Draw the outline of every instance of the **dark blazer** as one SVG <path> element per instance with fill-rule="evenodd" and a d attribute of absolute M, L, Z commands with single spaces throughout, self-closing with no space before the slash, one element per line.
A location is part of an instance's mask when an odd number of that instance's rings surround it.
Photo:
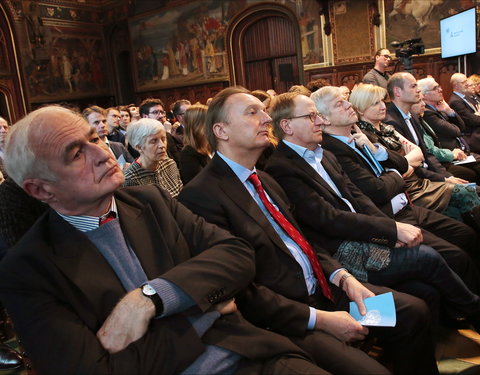
<path fill-rule="evenodd" d="M 343 196 L 351 203 L 357 213 L 353 213 L 347 205 L 308 163 L 283 142 L 280 142 L 267 164 L 265 171 L 273 176 L 283 188 L 294 207 L 294 214 L 310 241 L 318 244 L 333 254 L 344 240 L 361 241 L 381 244 L 394 247 L 397 237 L 395 221 L 389 218 L 366 196 L 353 184 L 343 170 L 333 154 L 328 151 L 324 150 L 322 164 Z"/>
<path fill-rule="evenodd" d="M 50 209 L 7 255 L 0 265 L 0 298 L 10 313 L 23 344 L 37 372 L 52 374 L 82 373 L 87 374 L 145 374 L 149 373 L 164 374 L 179 373 L 205 350 L 204 342 L 226 348 L 249 358 L 269 358 L 285 351 L 302 352 L 286 338 L 257 328 L 246 322 L 239 313 L 221 316 L 201 339 L 183 313 L 152 321 L 145 335 L 122 351 L 112 355 L 102 348 L 95 335 L 116 304 L 126 291 L 109 264 L 87 237 L 64 220 Z M 190 309 L 191 314 L 205 312 L 215 303 L 231 297 L 248 285 L 254 275 L 254 252 L 244 241 L 206 222 L 189 211 L 160 188 L 150 185 L 121 189 L 115 194 L 121 226 L 127 241 L 135 252 L 148 278 L 161 277 L 174 283 L 194 299 L 197 305 Z"/>
<path fill-rule="evenodd" d="M 210 160 L 209 156 L 198 152 L 191 146 L 188 145 L 184 147 L 180 153 L 180 175 L 184 186 L 199 173 L 207 164 Z"/>
<path fill-rule="evenodd" d="M 110 148 L 113 152 L 117 160 L 121 155 L 123 155 L 126 161 L 126 162 L 131 163 L 135 160 L 134 159 L 125 147 L 124 145 L 118 142 L 109 141 L 109 146 Z"/>
<path fill-rule="evenodd" d="M 460 117 L 461 117 L 465 124 L 465 138 L 469 144 L 472 152 L 480 153 L 480 116 L 475 115 L 474 109 L 469 106 L 463 99 L 456 94 L 452 92 L 449 103 L 452 109 L 454 109 Z"/>
<path fill-rule="evenodd" d="M 109 130 L 109 134 L 107 136 L 108 139 L 113 142 L 117 142 L 122 144 L 125 145 L 125 135 L 122 134 L 119 130 L 115 128 L 110 132 Z"/>
<path fill-rule="evenodd" d="M 340 164 L 343 170 L 349 177 L 352 182 L 384 212 L 389 216 L 393 218 L 393 213 L 391 203 L 391 199 L 398 194 L 405 192 L 406 185 L 404 180 L 399 174 L 394 171 L 384 172 L 378 177 L 364 159 L 350 147 L 343 142 L 325 133 L 324 132 L 322 143 L 323 148 L 333 153 Z M 381 163 L 383 167 L 396 169 L 401 174 L 405 173 L 408 169 L 408 161 L 402 156 L 396 152 L 387 150 L 388 155 L 388 159 Z"/>
<path fill-rule="evenodd" d="M 416 117 L 412 115 L 411 120 L 414 129 L 419 140 L 419 144 L 418 145 L 422 151 L 428 168 L 418 167 L 414 170 L 416 175 L 421 178 L 427 178 L 433 181 L 445 181 L 445 178 L 452 176 L 431 153 L 429 153 L 424 143 L 422 135 L 420 131 L 420 126 Z M 392 103 L 387 103 L 387 116 L 385 122 L 386 123 L 394 126 L 396 130 L 412 143 L 416 143 L 408 128 L 402 115 L 397 107 Z"/>
<path fill-rule="evenodd" d="M 256 272 L 255 283 L 259 289 L 250 292 L 248 303 L 242 304 L 241 309 L 247 318 L 254 320 L 256 324 L 265 324 L 273 329 L 286 334 L 301 336 L 305 334 L 309 315 L 308 307 L 309 297 L 301 267 L 287 248 L 248 191 L 228 165 L 216 154 L 209 164 L 183 189 L 178 198 L 180 202 L 207 220 L 229 230 L 235 235 L 248 240 L 256 252 Z M 288 220 L 299 229 L 289 210 L 290 206 L 284 192 L 272 178 L 264 172 L 256 170 L 265 190 Z M 342 267 L 322 249 L 316 249 L 327 278 L 335 270 Z M 259 306 L 260 301 L 267 301 L 263 307 Z"/>
<path fill-rule="evenodd" d="M 446 148 L 452 150 L 456 148 L 461 149 L 461 145 L 457 138 L 462 136 L 462 134 L 465 130 L 465 124 L 460 116 L 456 113 L 452 118 L 434 109 L 427 105 L 424 114 L 424 119 L 433 130 L 437 137 L 441 148 Z"/>

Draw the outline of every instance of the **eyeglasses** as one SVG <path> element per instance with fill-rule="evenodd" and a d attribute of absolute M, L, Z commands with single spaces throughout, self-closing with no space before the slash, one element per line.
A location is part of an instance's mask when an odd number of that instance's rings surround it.
<path fill-rule="evenodd" d="M 290 119 L 303 118 L 309 117 L 309 118 L 313 124 L 317 118 L 317 117 L 323 120 L 323 121 L 327 121 L 327 118 L 319 112 L 311 112 L 311 113 L 304 115 L 296 116 L 288 118 L 286 119 Z"/>
<path fill-rule="evenodd" d="M 158 116 L 156 115 L 160 115 L 165 116 L 166 114 L 166 112 L 162 110 L 153 110 L 155 111 L 150 111 L 149 114 L 152 114 Z"/>
<path fill-rule="evenodd" d="M 438 85 L 436 86 L 435 86 L 431 89 L 426 90 L 427 92 L 434 91 L 440 91 L 441 89 L 442 88 Z"/>
<path fill-rule="evenodd" d="M 384 57 L 387 59 L 391 59 L 390 60 L 392 59 L 390 55 L 378 55 Z"/>

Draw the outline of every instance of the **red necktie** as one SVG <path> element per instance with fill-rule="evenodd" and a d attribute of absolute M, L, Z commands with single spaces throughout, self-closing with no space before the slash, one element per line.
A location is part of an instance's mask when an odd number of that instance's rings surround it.
<path fill-rule="evenodd" d="M 324 273 L 318 260 L 310 244 L 305 239 L 283 215 L 267 198 L 264 190 L 256 173 L 252 173 L 248 179 L 254 186 L 261 200 L 274 219 L 302 250 L 307 256 L 321 288 L 323 295 L 330 300 L 333 301 L 331 291 L 327 283 Z"/>
<path fill-rule="evenodd" d="M 114 220 L 116 218 L 116 214 L 114 211 L 110 211 L 108 214 L 99 218 L 99 226 L 100 226 L 109 222 L 110 221 Z"/>

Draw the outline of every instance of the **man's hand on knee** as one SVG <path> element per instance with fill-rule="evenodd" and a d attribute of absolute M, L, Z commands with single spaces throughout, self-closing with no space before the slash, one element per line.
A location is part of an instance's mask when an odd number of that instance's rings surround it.
<path fill-rule="evenodd" d="M 315 329 L 322 330 L 334 336 L 340 340 L 346 342 L 363 340 L 368 333 L 368 328 L 363 326 L 358 322 L 348 313 L 344 311 L 337 311 L 333 312 L 317 310 Z"/>

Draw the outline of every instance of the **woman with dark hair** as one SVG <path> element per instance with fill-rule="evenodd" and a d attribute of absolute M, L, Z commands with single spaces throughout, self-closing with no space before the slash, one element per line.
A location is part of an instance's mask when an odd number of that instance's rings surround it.
<path fill-rule="evenodd" d="M 204 133 L 206 115 L 208 107 L 202 104 L 196 104 L 191 106 L 186 110 L 184 118 L 185 126 L 184 143 L 184 147 L 180 153 L 180 175 L 184 185 L 188 183 L 192 179 L 205 167 L 210 160 L 211 156 L 211 150 Z"/>

